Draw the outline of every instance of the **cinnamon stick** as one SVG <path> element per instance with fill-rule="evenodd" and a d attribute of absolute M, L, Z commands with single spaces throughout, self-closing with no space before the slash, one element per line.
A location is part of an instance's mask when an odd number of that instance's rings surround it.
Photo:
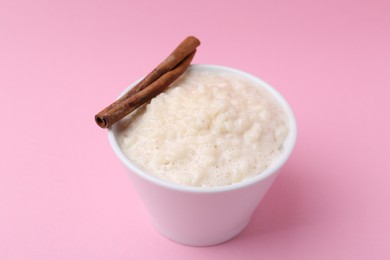
<path fill-rule="evenodd" d="M 124 117 L 162 92 L 180 76 L 183 74 L 190 64 L 196 52 L 196 47 L 200 45 L 200 41 L 196 38 L 192 36 L 189 36 L 177 46 L 175 50 L 161 63 L 150 73 L 134 87 L 122 97 L 104 109 L 95 116 L 95 120 L 98 125 L 103 128 L 107 128 L 117 122 Z"/>

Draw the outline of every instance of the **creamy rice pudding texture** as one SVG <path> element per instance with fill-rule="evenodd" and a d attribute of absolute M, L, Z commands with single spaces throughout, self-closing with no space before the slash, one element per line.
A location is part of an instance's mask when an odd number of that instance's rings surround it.
<path fill-rule="evenodd" d="M 142 107 L 122 120 L 119 125 L 119 143 L 122 150 L 125 154 L 136 166 L 152 175 L 170 182 L 186 186 L 205 187 L 226 186 L 260 174 L 279 156 L 283 149 L 283 144 L 288 134 L 288 119 L 286 113 L 273 97 L 257 83 L 235 73 L 229 72 L 189 69 L 165 92 L 154 98 L 149 104 Z"/>

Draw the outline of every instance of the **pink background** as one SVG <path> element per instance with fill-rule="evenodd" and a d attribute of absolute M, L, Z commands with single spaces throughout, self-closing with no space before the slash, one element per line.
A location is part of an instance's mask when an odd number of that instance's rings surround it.
<path fill-rule="evenodd" d="M 156 1 L 141 0 L 127 1 L 3 1 L 0 5 L 0 107 L 1 114 L 0 159 L 0 259 L 268 259 L 390 259 L 390 118 L 390 1 L 311 1 L 307 0 L 289 1 L 182 1 L 178 0 Z M 276 87 L 288 99 L 296 114 L 299 130 L 296 149 L 281 175 L 256 211 L 250 224 L 239 236 L 227 243 L 215 247 L 195 248 L 179 245 L 160 236 L 149 223 L 148 217 L 121 165 L 109 146 L 105 131 L 97 127 L 93 120 L 94 115 L 111 102 L 129 84 L 147 73 L 164 58 L 184 37 L 191 34 L 203 41 L 193 62 L 230 66 L 253 73 Z"/>

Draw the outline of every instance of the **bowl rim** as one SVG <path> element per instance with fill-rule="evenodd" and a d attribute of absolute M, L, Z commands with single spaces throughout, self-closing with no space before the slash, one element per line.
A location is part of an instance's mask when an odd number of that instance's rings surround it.
<path fill-rule="evenodd" d="M 283 96 L 278 91 L 265 81 L 251 74 L 241 70 L 229 67 L 209 64 L 191 64 L 188 70 L 201 69 L 230 72 L 238 74 L 258 83 L 270 93 L 277 101 L 285 111 L 289 120 L 289 132 L 286 140 L 285 141 L 283 150 L 279 157 L 263 172 L 255 176 L 227 186 L 205 187 L 197 187 L 181 185 L 164 180 L 147 173 L 130 161 L 122 151 L 115 136 L 117 123 L 107 129 L 109 142 L 114 152 L 126 168 L 143 179 L 156 185 L 167 189 L 190 193 L 218 193 L 236 190 L 251 186 L 264 180 L 276 174 L 286 162 L 289 158 L 296 144 L 297 132 L 297 126 L 294 114 L 290 106 Z M 132 88 L 139 80 L 129 85 L 118 97 L 118 98 L 122 96 Z"/>

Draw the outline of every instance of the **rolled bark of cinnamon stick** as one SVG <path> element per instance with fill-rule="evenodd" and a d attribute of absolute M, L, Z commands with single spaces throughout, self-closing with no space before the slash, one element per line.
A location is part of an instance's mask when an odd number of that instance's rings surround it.
<path fill-rule="evenodd" d="M 95 116 L 95 120 L 98 125 L 103 128 L 108 128 L 130 113 L 162 92 L 180 76 L 183 74 L 190 64 L 196 52 L 196 47 L 200 45 L 200 42 L 196 37 L 190 36 L 180 43 L 178 47 L 161 63 L 150 73 L 134 87 L 122 97 L 104 109 Z"/>

